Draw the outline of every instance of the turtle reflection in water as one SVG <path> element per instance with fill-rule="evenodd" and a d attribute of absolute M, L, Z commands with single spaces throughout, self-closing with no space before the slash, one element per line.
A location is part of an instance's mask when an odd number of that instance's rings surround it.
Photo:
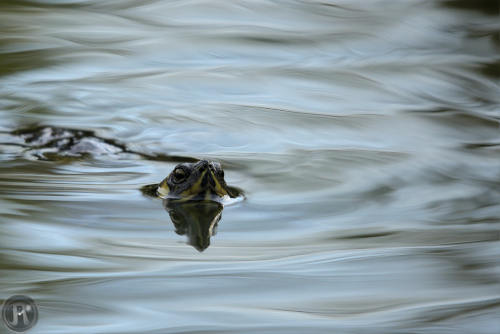
<path fill-rule="evenodd" d="M 221 218 L 224 203 L 233 198 L 241 196 L 241 191 L 234 187 L 229 187 L 224 180 L 224 173 L 219 163 L 202 160 L 195 163 L 182 163 L 176 166 L 172 172 L 159 184 L 148 185 L 142 188 L 144 195 L 162 198 L 165 209 L 169 214 L 178 234 L 187 235 L 189 243 L 199 251 L 205 250 L 210 244 L 210 237 L 215 234 L 217 225 Z"/>
<path fill-rule="evenodd" d="M 174 224 L 176 233 L 180 235 L 186 235 L 188 239 L 188 243 L 201 252 L 205 250 L 210 244 L 210 239 L 216 232 L 217 226 L 222 216 L 223 205 L 218 202 L 202 200 L 198 200 L 183 202 L 179 202 L 175 200 L 168 199 L 163 201 L 165 208 L 169 214 L 172 222 Z"/>

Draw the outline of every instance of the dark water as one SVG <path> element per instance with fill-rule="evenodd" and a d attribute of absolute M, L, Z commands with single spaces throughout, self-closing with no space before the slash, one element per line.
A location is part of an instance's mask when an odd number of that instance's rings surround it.
<path fill-rule="evenodd" d="M 208 248 L 201 252 L 188 244 L 186 235 L 179 235 L 160 201 L 143 196 L 141 186 L 161 181 L 175 165 L 174 161 L 149 159 L 135 154 L 100 154 L 93 157 L 42 161 L 12 145 L 0 145 L 1 299 L 20 293 L 36 299 L 40 310 L 39 322 L 29 333 L 500 333 L 500 21 L 498 1 L 77 1 L 11 1 L 0 4 L 0 129 L 4 132 L 36 124 L 95 131 L 96 136 L 122 142 L 131 150 L 151 156 L 163 155 L 213 159 L 223 163 L 228 183 L 244 189 L 247 199 L 225 207 Z"/>

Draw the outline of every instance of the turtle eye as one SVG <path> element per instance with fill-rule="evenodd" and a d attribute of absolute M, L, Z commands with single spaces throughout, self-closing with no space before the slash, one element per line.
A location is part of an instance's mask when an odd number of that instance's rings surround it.
<path fill-rule="evenodd" d="M 187 176 L 187 175 L 186 171 L 182 168 L 176 168 L 173 173 L 173 180 L 175 183 L 179 183 L 185 180 Z"/>

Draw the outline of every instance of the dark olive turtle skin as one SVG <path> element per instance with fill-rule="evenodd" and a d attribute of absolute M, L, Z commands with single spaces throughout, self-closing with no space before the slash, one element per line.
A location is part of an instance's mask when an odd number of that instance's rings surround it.
<path fill-rule="evenodd" d="M 158 185 L 157 192 L 158 196 L 164 198 L 168 198 L 192 200 L 214 200 L 219 201 L 225 198 L 231 197 L 235 197 L 231 190 L 227 185 L 224 179 L 224 172 L 219 162 L 214 162 L 202 160 L 195 163 L 184 163 L 178 164 L 168 176 Z"/>

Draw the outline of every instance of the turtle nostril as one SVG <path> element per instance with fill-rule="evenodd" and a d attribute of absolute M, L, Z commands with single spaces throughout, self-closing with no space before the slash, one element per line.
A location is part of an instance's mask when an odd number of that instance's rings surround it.
<path fill-rule="evenodd" d="M 201 173 L 202 172 L 204 172 L 207 168 L 206 164 L 203 163 L 203 161 L 198 161 L 194 166 L 194 170 L 195 170 Z"/>

